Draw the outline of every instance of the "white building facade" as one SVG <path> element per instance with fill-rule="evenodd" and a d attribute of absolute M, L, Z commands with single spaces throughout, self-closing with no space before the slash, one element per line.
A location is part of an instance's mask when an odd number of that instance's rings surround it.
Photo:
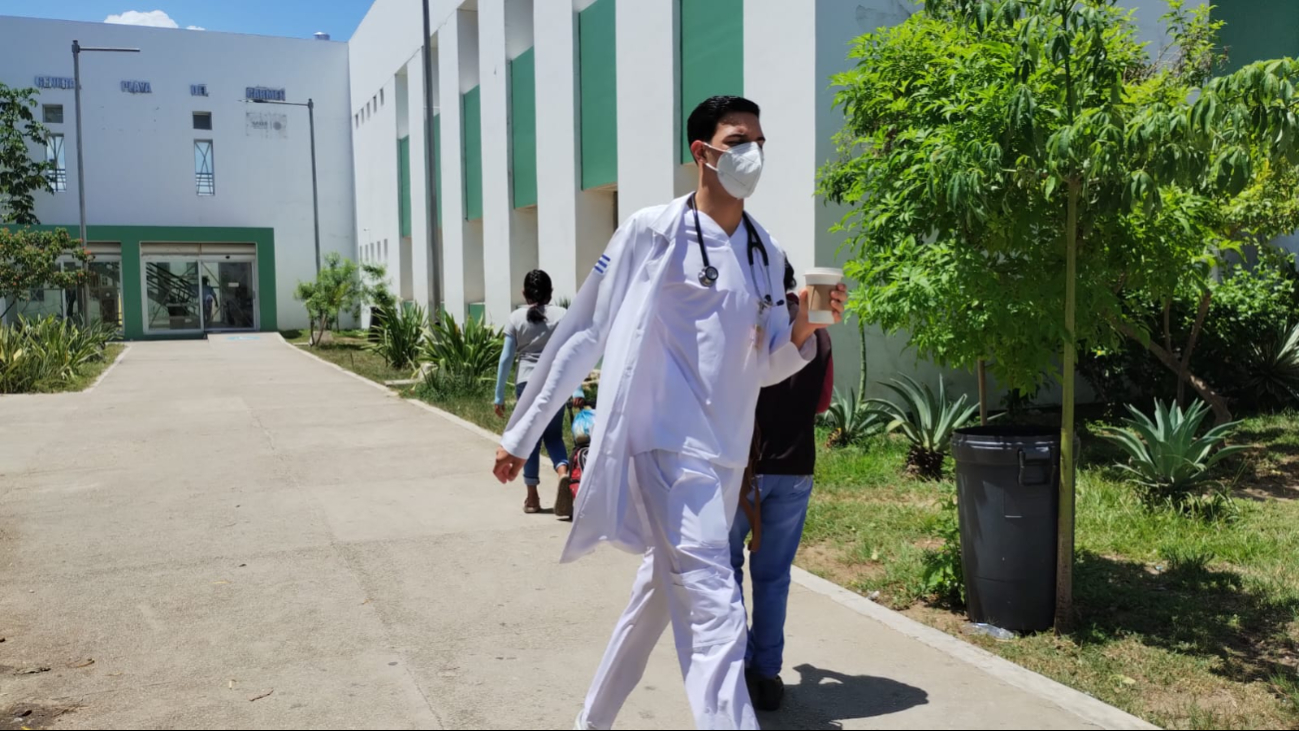
<path fill-rule="evenodd" d="M 72 46 L 139 48 L 139 53 L 82 52 L 81 77 L 88 238 L 96 255 L 89 302 L 49 291 L 23 308 L 28 314 L 72 313 L 87 306 L 95 316 L 119 322 L 128 337 L 184 337 L 215 330 L 264 330 L 306 326 L 306 310 L 292 298 L 296 282 L 315 278 L 310 129 L 306 107 L 248 103 L 252 98 L 314 103 L 322 252 L 356 257 L 347 43 L 93 23 L 0 17 L 0 80 L 12 87 L 39 89 L 37 115 L 55 137 L 50 149 L 32 151 L 58 160 L 55 194 L 38 194 L 36 214 L 45 226 L 65 228 L 76 238 L 79 224 Z"/>

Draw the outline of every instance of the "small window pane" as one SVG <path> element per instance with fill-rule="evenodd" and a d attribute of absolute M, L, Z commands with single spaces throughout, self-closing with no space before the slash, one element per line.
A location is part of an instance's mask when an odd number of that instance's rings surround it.
<path fill-rule="evenodd" d="M 212 116 L 210 112 L 193 112 L 193 128 L 196 130 L 212 130 Z"/>
<path fill-rule="evenodd" d="M 197 194 L 201 196 L 210 196 L 215 194 L 213 150 L 212 140 L 195 140 L 194 147 L 195 169 Z"/>
<path fill-rule="evenodd" d="M 43 105 L 43 122 L 46 124 L 60 124 L 64 122 L 64 114 L 62 105 L 54 104 Z"/>

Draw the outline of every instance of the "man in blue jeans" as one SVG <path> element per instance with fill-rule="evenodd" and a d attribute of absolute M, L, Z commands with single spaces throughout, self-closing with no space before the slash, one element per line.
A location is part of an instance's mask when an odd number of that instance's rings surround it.
<path fill-rule="evenodd" d="M 816 332 L 817 351 L 814 359 L 802 370 L 784 382 L 761 390 L 757 408 L 758 450 L 755 472 L 760 510 L 761 542 L 749 558 L 749 572 L 753 587 L 750 630 L 748 635 L 746 679 L 754 706 L 761 711 L 778 711 L 785 690 L 779 674 L 783 663 L 784 629 L 792 565 L 801 539 L 812 487 L 816 453 L 815 416 L 828 409 L 833 388 L 833 367 L 829 334 L 823 329 Z M 738 509 L 730 536 L 732 562 L 737 583 L 743 584 L 745 557 L 744 542 L 752 527 L 745 509 Z M 785 288 L 792 293 L 797 288 L 793 268 L 786 262 Z M 787 296 L 792 318 L 797 314 L 798 296 Z"/>

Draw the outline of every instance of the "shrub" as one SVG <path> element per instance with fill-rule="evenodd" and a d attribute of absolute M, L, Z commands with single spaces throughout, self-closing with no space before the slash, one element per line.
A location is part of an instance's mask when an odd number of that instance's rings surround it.
<path fill-rule="evenodd" d="M 1209 408 L 1198 399 L 1185 413 L 1180 406 L 1156 400 L 1153 420 L 1133 406 L 1127 406 L 1133 418 L 1123 420 L 1127 428 L 1110 428 L 1103 431 L 1101 437 L 1120 447 L 1129 457 L 1129 463 L 1120 465 L 1143 490 L 1147 502 L 1152 504 L 1169 503 L 1179 506 L 1194 502 L 1208 482 L 1209 468 L 1245 447 L 1220 447 L 1239 422 L 1219 425 L 1197 438 L 1197 433 Z"/>
<path fill-rule="evenodd" d="M 953 497 L 942 502 L 942 511 L 938 519 L 938 536 L 944 541 L 940 547 L 927 550 L 924 555 L 922 583 L 925 591 L 936 599 L 937 604 L 958 608 L 965 605 L 965 589 L 961 549 L 957 499 Z"/>
<path fill-rule="evenodd" d="M 114 333 L 114 328 L 101 324 L 81 327 L 70 321 L 49 317 L 37 320 L 18 319 L 17 325 L 0 326 L 0 393 L 23 393 L 53 390 L 74 379 L 85 365 L 102 358 L 104 347 Z"/>
<path fill-rule="evenodd" d="M 1280 328 L 1259 342 L 1252 344 L 1245 361 L 1242 388 L 1243 395 L 1254 403 L 1268 409 L 1283 408 L 1299 404 L 1299 320 L 1293 326 Z"/>
<path fill-rule="evenodd" d="M 876 412 L 891 420 L 887 427 L 889 431 L 900 430 L 912 444 L 907 462 L 908 470 L 924 478 L 937 480 L 942 478 L 944 456 L 949 452 L 954 431 L 971 423 L 978 411 L 978 403 L 970 404 L 967 394 L 953 401 L 948 399 L 941 376 L 936 394 L 928 385 L 922 385 L 905 375 L 884 385 L 899 395 L 901 405 L 882 399 L 873 399 L 868 402 Z"/>
<path fill-rule="evenodd" d="M 850 389 L 846 397 L 837 392 L 831 406 L 821 418 L 822 425 L 831 431 L 825 445 L 829 448 L 844 447 L 859 443 L 869 436 L 876 434 L 884 430 L 886 419 L 879 411 L 869 410 L 858 392 Z"/>
<path fill-rule="evenodd" d="M 444 310 L 439 313 L 421 347 L 420 360 L 425 369 L 425 382 L 428 387 L 439 393 L 461 392 L 475 393 L 489 388 L 494 379 L 504 341 L 503 331 L 488 325 L 482 320 L 469 317 L 462 328 L 451 314 Z"/>
<path fill-rule="evenodd" d="M 400 369 L 413 368 L 418 361 L 422 344 L 428 331 L 428 318 L 426 309 L 416 303 L 403 307 L 398 307 L 385 317 L 384 325 L 379 331 L 377 341 L 369 344 L 368 348 L 382 357 L 392 369 Z"/>

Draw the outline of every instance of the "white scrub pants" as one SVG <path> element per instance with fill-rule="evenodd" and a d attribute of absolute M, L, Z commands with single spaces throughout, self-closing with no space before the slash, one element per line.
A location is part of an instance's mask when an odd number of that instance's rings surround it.
<path fill-rule="evenodd" d="M 651 652 L 670 621 L 687 694 L 699 729 L 758 729 L 756 717 L 745 683 L 746 619 L 740 587 L 735 580 L 730 558 L 729 531 L 738 503 L 742 472 L 676 453 L 656 451 L 633 456 L 633 491 L 642 514 L 646 539 L 651 545 L 637 574 L 629 605 L 618 622 L 587 697 L 578 727 L 609 729 L 630 693 L 640 681 Z"/>

